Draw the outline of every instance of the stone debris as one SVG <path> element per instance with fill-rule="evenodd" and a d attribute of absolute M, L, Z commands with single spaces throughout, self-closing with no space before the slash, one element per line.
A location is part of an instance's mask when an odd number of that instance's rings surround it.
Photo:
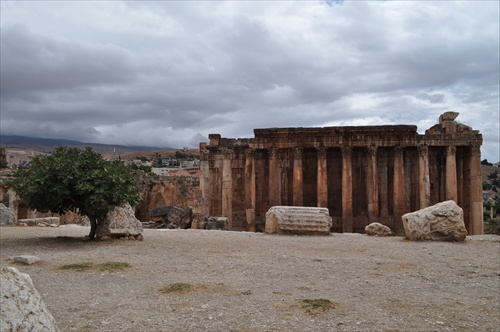
<path fill-rule="evenodd" d="M 20 224 L 25 224 L 28 226 L 52 227 L 56 227 L 59 226 L 60 222 L 60 218 L 58 217 L 45 217 L 43 218 L 37 218 L 19 219 L 18 221 L 18 225 L 21 226 Z"/>
<path fill-rule="evenodd" d="M 17 256 L 13 258 L 13 261 L 18 262 L 20 262 L 27 265 L 30 265 L 39 261 L 40 261 L 40 258 L 36 256 L 30 255 L 20 255 L 22 256 Z"/>
<path fill-rule="evenodd" d="M 154 221 L 155 228 L 180 229 L 186 229 L 191 228 L 192 223 L 193 219 L 193 210 L 189 207 L 185 208 L 175 205 L 171 205 L 162 207 L 150 209 L 149 213 L 153 223 Z"/>
<path fill-rule="evenodd" d="M 28 274 L 21 273 L 14 267 L 1 268 L 0 275 L 0 287 L 1 291 L 0 304 L 0 331 L 45 331 L 50 332 L 59 330 L 53 317 L 46 307 Z"/>
<path fill-rule="evenodd" d="M 226 217 L 223 217 L 211 216 L 209 217 L 205 217 L 200 223 L 200 229 L 215 230 L 228 230 L 228 221 Z"/>
<path fill-rule="evenodd" d="M 116 208 L 107 214 L 105 219 L 97 223 L 96 238 L 100 239 L 105 236 L 118 238 L 123 237 L 130 237 L 128 236 L 136 237 L 142 234 L 143 230 L 142 224 L 135 216 L 134 209 L 128 204 Z"/>
<path fill-rule="evenodd" d="M 272 234 L 272 233 L 285 234 L 316 235 L 329 235 L 332 224 L 332 219 L 327 208 L 311 207 L 277 206 L 275 206 L 270 208 L 266 214 L 265 233 Z"/>
<path fill-rule="evenodd" d="M 408 213 L 402 216 L 403 223 L 406 235 L 411 241 L 422 241 L 426 240 L 439 241 L 464 241 L 467 235 L 467 231 L 465 227 L 463 216 L 463 211 L 452 199 L 411 213 Z"/>
<path fill-rule="evenodd" d="M 16 222 L 16 218 L 13 211 L 4 205 L 5 204 L 0 203 L 0 226 L 7 226 L 14 225 Z"/>
<path fill-rule="evenodd" d="M 365 234 L 372 236 L 389 236 L 393 233 L 389 227 L 377 222 L 373 222 L 365 227 Z"/>

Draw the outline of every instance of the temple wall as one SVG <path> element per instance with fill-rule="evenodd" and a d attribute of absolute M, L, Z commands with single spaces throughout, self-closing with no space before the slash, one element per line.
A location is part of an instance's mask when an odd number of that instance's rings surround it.
<path fill-rule="evenodd" d="M 483 138 L 479 132 L 454 121 L 458 113 L 448 112 L 441 116 L 438 124 L 426 131 L 425 135 L 418 135 L 415 126 L 391 126 L 255 129 L 255 139 L 224 139 L 218 134 L 210 134 L 210 144 L 201 143 L 202 157 L 209 161 L 207 190 L 202 200 L 206 208 L 202 209 L 206 215 L 221 215 L 229 218 L 230 229 L 252 231 L 262 229 L 265 214 L 271 206 L 280 205 L 318 207 L 327 207 L 333 222 L 332 230 L 340 232 L 363 232 L 365 226 L 376 220 L 388 226 L 395 232 L 403 232 L 401 215 L 449 199 L 455 200 L 464 210 L 466 223 L 470 234 L 482 234 L 480 160 L 480 147 Z"/>

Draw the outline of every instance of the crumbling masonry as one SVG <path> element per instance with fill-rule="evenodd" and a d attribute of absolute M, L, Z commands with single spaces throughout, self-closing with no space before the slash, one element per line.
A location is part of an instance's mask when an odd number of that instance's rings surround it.
<path fill-rule="evenodd" d="M 483 136 L 478 131 L 455 121 L 458 113 L 448 112 L 441 115 L 438 124 L 427 130 L 424 135 L 419 135 L 415 125 L 400 125 L 351 127 L 254 129 L 255 138 L 239 139 L 222 138 L 218 133 L 209 135 L 209 143 L 200 143 L 201 167 L 200 189 L 202 196 L 202 216 L 223 216 L 228 218 L 229 229 L 253 231 L 263 226 L 266 213 L 270 207 L 280 205 L 318 207 L 328 208 L 333 221 L 332 230 L 336 232 L 363 232 L 365 226 L 372 222 L 379 222 L 390 227 L 395 232 L 404 232 L 401 215 L 447 200 L 454 200 L 464 211 L 465 224 L 469 234 L 483 234 L 483 228 L 480 148 Z"/>

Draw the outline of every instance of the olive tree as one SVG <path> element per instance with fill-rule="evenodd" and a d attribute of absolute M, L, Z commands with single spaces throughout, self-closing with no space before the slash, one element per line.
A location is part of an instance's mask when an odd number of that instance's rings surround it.
<path fill-rule="evenodd" d="M 99 154 L 89 147 L 83 150 L 77 148 L 59 147 L 51 155 L 41 155 L 33 157 L 27 168 L 16 170 L 14 178 L 7 182 L 7 186 L 11 187 L 26 205 L 41 212 L 50 212 L 61 214 L 71 211 L 89 218 L 91 227 L 89 236 L 90 240 L 94 239 L 98 222 L 104 218 L 109 211 L 118 206 L 128 203 L 134 206 L 140 201 L 140 196 L 137 186 L 137 179 L 129 168 L 116 161 L 107 161 Z"/>

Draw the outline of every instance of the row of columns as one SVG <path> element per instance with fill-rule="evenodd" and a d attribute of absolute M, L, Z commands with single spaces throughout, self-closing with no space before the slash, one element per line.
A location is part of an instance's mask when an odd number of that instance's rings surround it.
<path fill-rule="evenodd" d="M 382 183 L 387 183 L 387 168 L 378 170 L 377 153 L 377 146 L 369 146 L 367 150 L 368 163 L 367 184 L 368 216 L 370 222 L 377 221 L 379 216 L 388 216 L 388 201 L 387 192 L 380 195 L 381 202 L 379 206 L 379 170 Z M 473 147 L 470 154 L 469 164 L 470 172 L 470 234 L 481 234 L 483 229 L 482 220 L 482 202 L 480 156 L 479 147 Z M 342 147 L 342 226 L 343 232 L 353 232 L 353 214 L 352 147 Z M 395 232 L 403 231 L 401 217 L 405 212 L 404 196 L 405 194 L 404 151 L 403 147 L 394 147 L 393 201 L 394 205 Z M 250 150 L 246 153 L 245 166 L 245 203 L 247 226 L 247 231 L 255 231 L 255 210 L 256 206 L 255 177 L 255 161 L 254 152 Z M 456 154 L 456 146 L 446 146 L 445 196 L 447 200 L 455 200 L 458 204 L 458 197 L 457 186 L 463 186 L 463 165 L 460 163 L 457 171 Z M 420 209 L 430 205 L 429 151 L 426 145 L 418 146 L 419 156 L 419 173 L 418 180 Z M 327 147 L 318 147 L 317 152 L 317 207 L 328 207 Z M 281 205 L 281 186 L 279 164 L 276 147 L 269 150 L 269 206 Z M 231 156 L 226 156 L 222 161 L 222 214 L 228 218 L 230 228 L 232 220 L 232 181 Z M 293 206 L 303 206 L 303 148 L 295 148 L 293 156 Z M 208 196 L 208 182 L 202 189 L 204 195 Z M 206 167 L 202 160 L 202 167 Z"/>

